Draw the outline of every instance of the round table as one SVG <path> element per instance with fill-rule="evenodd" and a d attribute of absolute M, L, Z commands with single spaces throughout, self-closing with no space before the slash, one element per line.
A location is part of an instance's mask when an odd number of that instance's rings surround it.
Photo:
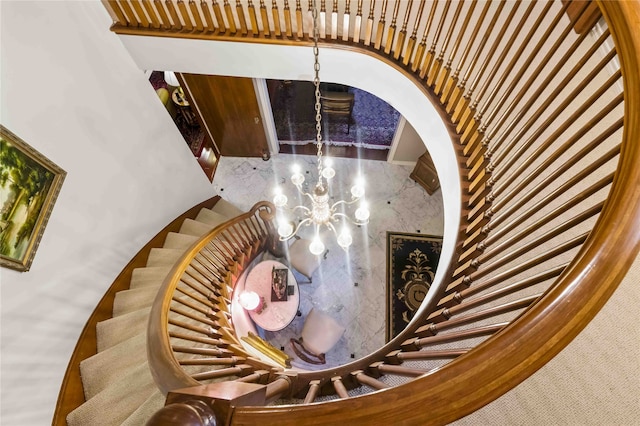
<path fill-rule="evenodd" d="M 260 313 L 253 311 L 249 311 L 249 315 L 256 324 L 263 329 L 269 331 L 277 331 L 281 330 L 291 323 L 296 316 L 299 306 L 299 291 L 297 282 L 292 272 L 283 264 L 279 262 L 271 260 L 267 260 L 259 263 L 249 272 L 245 284 L 245 291 L 254 291 L 260 296 L 264 298 L 264 306 Z M 286 301 L 271 301 L 272 268 L 279 269 L 287 269 L 287 286 L 293 286 L 293 294 L 289 294 Z"/>

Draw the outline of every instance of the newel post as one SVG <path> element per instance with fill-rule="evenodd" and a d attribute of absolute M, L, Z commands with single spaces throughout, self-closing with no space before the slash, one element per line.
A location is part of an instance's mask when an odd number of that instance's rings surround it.
<path fill-rule="evenodd" d="M 265 406 L 267 387 L 264 385 L 234 381 L 227 381 L 175 390 L 167 394 L 164 407 L 151 417 L 145 426 L 222 426 L 230 423 L 233 407 L 240 406 Z"/>

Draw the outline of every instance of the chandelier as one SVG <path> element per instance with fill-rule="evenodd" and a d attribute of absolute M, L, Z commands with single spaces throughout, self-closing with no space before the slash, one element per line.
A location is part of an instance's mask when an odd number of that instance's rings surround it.
<path fill-rule="evenodd" d="M 319 37 L 318 14 L 315 0 L 312 1 L 313 28 L 314 80 L 315 93 L 317 164 L 317 182 L 311 192 L 306 192 L 302 186 L 305 180 L 299 166 L 294 165 L 292 172 L 291 181 L 301 195 L 303 203 L 292 207 L 287 206 L 288 199 L 281 187 L 276 187 L 273 201 L 278 210 L 278 232 L 280 241 L 286 241 L 297 235 L 301 228 L 311 226 L 315 228 L 314 236 L 309 246 L 310 253 L 318 256 L 324 252 L 325 246 L 320 237 L 320 229 L 329 228 L 337 238 L 337 243 L 345 250 L 351 245 L 353 240 L 349 229 L 348 222 L 358 225 L 362 225 L 368 223 L 370 213 L 364 197 L 364 181 L 362 177 L 358 177 L 355 183 L 351 188 L 351 199 L 338 201 L 330 205 L 329 181 L 336 175 L 329 158 L 323 157 L 322 150 L 323 145 L 322 140 L 320 88 L 319 72 L 320 68 L 318 42 Z M 285 210 L 298 216 L 297 224 L 287 218 Z M 350 207 L 360 202 L 352 217 L 346 212 Z M 310 202 L 310 206 L 304 205 L 306 201 Z M 340 226 L 339 232 L 335 226 Z"/>

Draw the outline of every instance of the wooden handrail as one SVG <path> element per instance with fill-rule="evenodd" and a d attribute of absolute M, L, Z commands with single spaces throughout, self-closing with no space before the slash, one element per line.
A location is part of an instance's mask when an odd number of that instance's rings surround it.
<path fill-rule="evenodd" d="M 436 372 L 389 390 L 332 402 L 325 410 L 317 406 L 281 407 L 239 407 L 234 414 L 234 424 L 302 424 L 306 422 L 335 423 L 347 421 L 351 424 L 363 424 L 393 422 L 400 418 L 406 423 L 444 424 L 469 414 L 495 399 L 527 378 L 552 358 L 574 338 L 597 313 L 620 283 L 640 249 L 640 184 L 640 114 L 640 36 L 635 30 L 640 24 L 640 2 L 598 2 L 615 40 L 625 85 L 625 108 L 623 145 L 618 168 L 610 195 L 594 229 L 579 254 L 553 287 L 531 308 L 508 327 L 470 352 L 457 358 Z"/>
<path fill-rule="evenodd" d="M 640 248 L 640 215 L 639 172 L 633 168 L 639 163 L 640 79 L 637 74 L 640 40 L 633 30 L 637 26 L 640 2 L 598 2 L 617 46 L 624 86 L 624 128 L 618 166 L 610 194 L 592 231 L 558 244 L 556 248 L 533 259 L 549 260 L 549 256 L 583 246 L 570 264 L 555 271 L 562 274 L 539 300 L 515 321 L 487 340 L 472 350 L 459 351 L 456 360 L 432 373 L 393 389 L 323 405 L 291 407 L 236 408 L 233 418 L 236 424 L 274 423 L 297 424 L 312 422 L 332 423 L 349 419 L 349 423 L 392 422 L 401 414 L 403 420 L 439 424 L 461 417 L 494 399 L 530 375 L 564 347 L 596 313 L 616 287 Z M 415 37 L 421 18 L 413 24 L 413 42 L 399 43 L 392 49 L 397 17 L 403 15 L 395 1 L 390 26 L 386 25 L 387 0 L 383 2 L 381 16 L 374 16 L 375 2 L 371 1 L 369 14 L 365 17 L 359 1 L 357 17 L 367 19 L 363 35 L 358 24 L 338 38 L 337 2 L 333 2 L 330 22 L 321 32 L 326 37 L 323 43 L 366 52 L 406 72 L 427 95 L 440 100 L 455 141 L 461 140 L 460 155 L 469 170 L 463 170 L 468 192 L 465 196 L 471 223 L 460 232 L 463 240 L 479 244 L 468 247 L 466 261 L 455 270 L 454 282 L 448 288 L 452 293 L 468 286 L 468 281 L 492 272 L 499 274 L 485 279 L 485 283 L 521 271 L 516 267 L 503 273 L 487 268 L 473 272 L 477 266 L 482 236 L 492 227 L 491 216 L 501 208 L 515 211 L 519 200 L 510 205 L 512 194 L 496 199 L 515 176 L 507 174 L 498 187 L 493 187 L 506 169 L 512 174 L 510 159 L 519 151 L 511 139 L 532 129 L 537 138 L 552 120 L 535 111 L 534 118 L 544 120 L 543 124 L 525 119 L 525 113 L 534 103 L 527 101 L 524 109 L 516 109 L 517 103 L 526 93 L 518 78 L 508 81 L 504 77 L 513 70 L 519 76 L 525 76 L 527 66 L 516 68 L 516 57 L 508 65 L 509 73 L 502 75 L 494 87 L 482 86 L 481 93 L 492 88 L 491 97 L 479 111 L 474 111 L 482 97 L 471 100 L 476 81 L 466 88 L 466 82 L 472 75 L 483 49 L 478 49 L 467 64 L 469 44 L 454 76 L 448 79 L 450 64 L 443 62 L 452 28 L 440 41 L 448 13 L 459 15 L 461 8 L 450 2 L 433 2 L 421 42 L 417 45 Z M 296 3 L 296 21 L 286 20 L 284 31 L 275 18 L 270 28 L 267 9 L 263 2 L 248 10 L 251 18 L 239 20 L 225 4 L 224 13 L 216 1 L 211 5 L 217 24 L 195 31 L 190 23 L 181 24 L 172 0 L 158 3 L 172 15 L 171 33 L 160 31 L 150 23 L 145 28 L 129 25 L 121 11 L 113 30 L 119 33 L 284 44 L 309 44 L 308 27 L 302 32 L 303 12 Z M 540 72 L 560 45 L 561 38 L 553 39 L 553 28 L 565 17 L 566 5 L 552 15 L 552 25 L 543 24 L 551 2 L 531 28 L 544 32 L 534 49 L 546 52 L 535 64 Z M 348 396 L 345 385 L 356 364 L 333 371 L 333 388 L 343 399 Z M 586 175 L 617 154 L 617 148 L 613 148 L 584 171 Z M 536 76 L 527 76 L 525 87 L 536 83 Z M 554 47 L 542 50 L 543 40 L 550 40 Z M 566 36 L 573 24 L 557 29 Z M 580 115 L 588 103 L 570 112 Z M 408 338 L 414 330 L 408 329 L 399 338 Z M 418 17 L 422 16 L 425 2 L 420 2 Z M 466 67 L 463 79 L 458 81 L 459 73 Z M 368 363 L 375 361 L 371 355 L 363 360 Z M 412 24 L 405 17 L 404 30 Z M 551 137 L 559 137 L 566 125 Z M 551 174 L 560 177 L 562 167 Z M 460 301 L 452 297 L 447 300 L 454 304 Z M 325 18 L 327 11 L 323 6 L 321 17 Z M 487 120 L 479 121 L 487 110 Z M 504 85 L 504 91 L 492 90 Z M 417 405 L 429 409 L 414 410 Z M 236 31 L 236 17 L 241 31 Z M 437 57 L 438 45 L 443 48 Z"/>

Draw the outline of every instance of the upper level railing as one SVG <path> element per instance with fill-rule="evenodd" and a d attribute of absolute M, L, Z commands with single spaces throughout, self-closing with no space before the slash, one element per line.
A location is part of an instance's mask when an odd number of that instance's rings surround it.
<path fill-rule="evenodd" d="M 640 247 L 640 128 L 640 41 L 634 30 L 640 20 L 639 2 L 597 2 L 606 23 L 589 20 L 588 31 L 576 31 L 593 12 L 589 2 L 364 1 L 320 2 L 323 45 L 357 50 L 394 64 L 440 107 L 460 160 L 460 177 L 464 190 L 457 259 L 453 259 L 448 287 L 399 337 L 394 351 L 374 354 L 357 363 L 301 381 L 272 374 L 268 398 L 299 396 L 309 403 L 321 392 L 337 394 L 340 400 L 310 406 L 236 407 L 233 418 L 237 424 L 331 422 L 363 423 L 393 421 L 399 416 L 408 421 L 444 423 L 466 415 L 509 390 L 537 370 L 568 344 L 600 309 L 621 280 Z M 308 44 L 309 17 L 306 2 L 225 2 L 140 1 L 109 1 L 117 33 L 283 44 Z M 385 388 L 393 388 L 357 397 L 348 392 L 351 387 Z"/>

